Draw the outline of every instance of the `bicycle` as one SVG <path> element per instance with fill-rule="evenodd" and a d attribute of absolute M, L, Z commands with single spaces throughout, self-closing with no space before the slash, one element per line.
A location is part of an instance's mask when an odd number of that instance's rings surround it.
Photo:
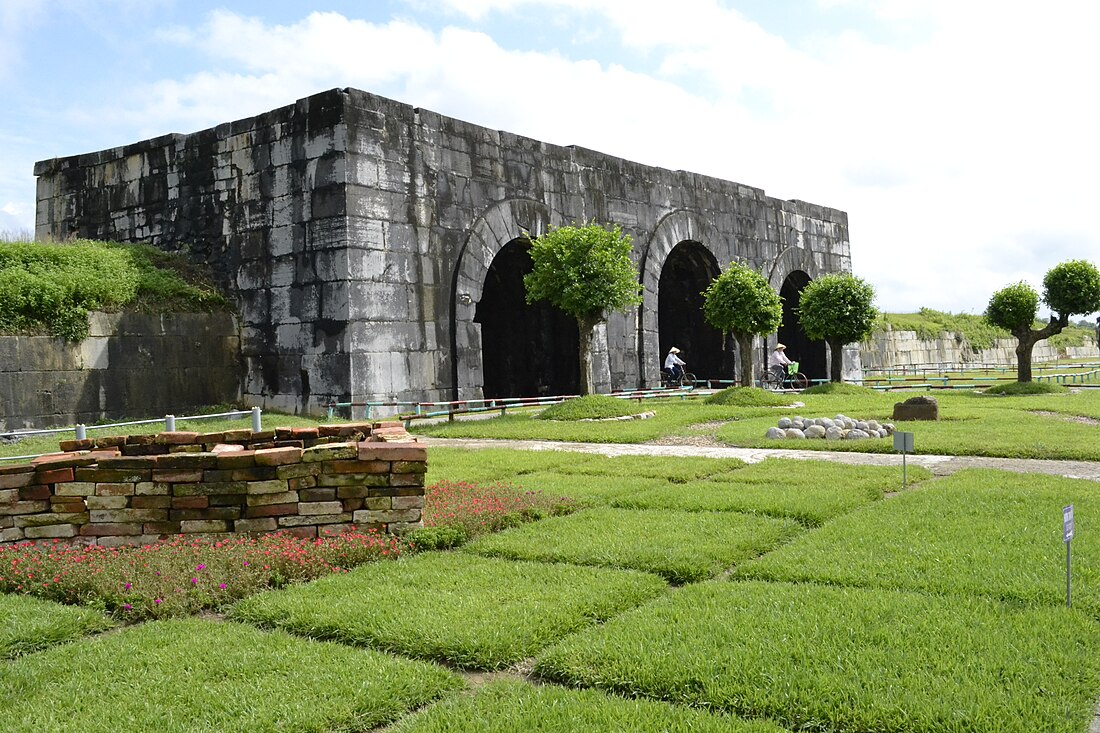
<path fill-rule="evenodd" d="M 789 385 L 791 389 L 800 390 L 805 390 L 809 385 L 809 379 L 802 373 L 798 371 L 799 363 L 793 360 L 787 367 L 787 373 L 785 377 L 781 377 L 770 368 L 765 371 L 761 379 L 761 386 L 765 389 L 776 391 L 783 389 L 785 385 Z"/>
<path fill-rule="evenodd" d="M 697 377 L 691 372 L 681 371 L 679 378 L 674 378 L 669 370 L 662 368 L 662 383 L 665 388 L 672 389 L 692 389 L 697 381 Z"/>

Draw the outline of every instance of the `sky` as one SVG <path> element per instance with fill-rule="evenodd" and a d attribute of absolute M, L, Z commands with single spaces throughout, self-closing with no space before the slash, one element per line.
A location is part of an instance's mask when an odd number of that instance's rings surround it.
<path fill-rule="evenodd" d="M 104 149 L 172 132 L 187 133 L 273 109 L 332 87 L 354 87 L 466 121 L 562 145 L 578 145 L 653 166 L 692 171 L 763 188 L 771 197 L 809 201 L 848 212 L 853 272 L 875 286 L 879 309 L 906 313 L 923 308 L 981 314 L 994 291 L 1023 279 L 1040 291 L 1043 273 L 1068 258 L 1100 262 L 1100 226 L 1096 226 L 1100 171 L 1099 4 L 1076 0 L 668 0 L 333 0 L 323 4 L 296 0 L 0 0 L 0 233 L 17 234 L 34 230 L 35 161 Z"/>

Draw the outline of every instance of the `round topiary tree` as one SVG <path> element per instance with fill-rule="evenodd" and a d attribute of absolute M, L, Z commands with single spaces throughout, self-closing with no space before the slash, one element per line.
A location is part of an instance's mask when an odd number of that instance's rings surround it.
<path fill-rule="evenodd" d="M 1091 313 L 1100 309 L 1100 274 L 1095 265 L 1085 260 L 1071 260 L 1057 265 L 1047 272 L 1043 281 L 1044 292 L 1042 300 L 1052 309 L 1052 317 L 1044 328 L 1034 328 L 1040 298 L 1034 289 L 1024 281 L 1006 287 L 992 294 L 984 316 L 992 325 L 1009 330 L 1017 340 L 1016 346 L 1018 383 L 1032 382 L 1032 354 L 1035 343 L 1059 333 L 1068 326 L 1071 315 Z"/>
<path fill-rule="evenodd" d="M 824 275 L 807 285 L 801 294 L 799 304 L 799 316 L 803 330 L 811 339 L 823 340 L 830 346 L 830 381 L 842 382 L 843 345 L 861 341 L 868 337 L 873 329 L 878 312 L 873 303 L 875 294 L 872 286 L 863 280 L 849 273 Z"/>
<path fill-rule="evenodd" d="M 547 233 L 532 241 L 530 252 L 534 269 L 524 277 L 527 303 L 545 300 L 577 320 L 581 368 L 580 393 L 586 395 L 594 393 L 595 378 L 593 367 L 593 338 L 596 327 L 605 320 L 608 310 L 624 310 L 641 302 L 637 271 L 631 260 L 631 238 L 617 225 L 610 230 L 594 223 L 581 226 L 551 227 Z"/>
<path fill-rule="evenodd" d="M 738 343 L 741 363 L 741 385 L 753 386 L 752 340 L 755 335 L 765 335 L 777 330 L 782 321 L 782 301 L 763 275 L 739 263 L 732 263 L 704 290 L 704 319 L 719 330 L 732 332 Z"/>

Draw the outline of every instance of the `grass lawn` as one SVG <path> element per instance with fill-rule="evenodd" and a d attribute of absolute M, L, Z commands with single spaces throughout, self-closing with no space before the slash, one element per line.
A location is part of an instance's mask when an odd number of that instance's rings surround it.
<path fill-rule="evenodd" d="M 62 642 L 76 639 L 89 634 L 113 628 L 114 623 L 97 611 L 61 605 L 56 603 L 22 596 L 0 594 L 0 659 L 8 659 L 43 649 Z"/>
<path fill-rule="evenodd" d="M 667 485 L 625 496 L 614 496 L 611 501 L 612 506 L 629 508 L 698 511 L 734 511 L 794 519 L 807 525 L 815 526 L 856 507 L 881 499 L 885 492 L 901 489 L 901 467 L 856 466 L 814 461 L 769 459 L 740 469 L 715 475 L 709 481 L 678 485 Z M 926 469 L 910 467 L 907 474 L 911 483 L 932 476 Z"/>
<path fill-rule="evenodd" d="M 550 450 L 544 451 L 520 451 L 503 448 L 473 449 L 433 446 L 430 451 L 426 480 L 429 484 L 441 480 L 487 483 L 505 480 L 521 486 L 523 475 L 543 471 L 553 472 L 567 465 L 580 465 L 601 460 L 603 456 Z"/>
<path fill-rule="evenodd" d="M 233 618 L 267 627 L 280 627 L 303 635 L 374 647 L 469 668 L 498 669 L 528 658 L 544 647 L 595 622 L 601 621 L 665 593 L 667 586 L 658 576 L 639 572 L 508 561 L 454 553 L 426 553 L 401 561 L 362 567 L 344 575 L 332 576 L 310 584 L 254 596 L 237 604 L 232 611 Z"/>
<path fill-rule="evenodd" d="M 650 697 L 753 717 L 767 717 L 794 729 L 839 731 L 969 731 L 1082 733 L 1091 717 L 1100 683 L 1100 626 L 1077 610 L 1061 608 L 1015 609 L 990 599 L 936 596 L 905 592 L 777 583 L 712 581 L 687 586 L 673 594 L 564 641 L 539 656 L 535 673 L 556 682 Z"/>
<path fill-rule="evenodd" d="M 453 696 L 403 720 L 387 729 L 387 733 L 498 733 L 502 731 L 538 731 L 542 733 L 607 733 L 611 731 L 647 733 L 784 733 L 784 729 L 769 722 L 740 720 L 734 717 L 642 699 L 629 699 L 591 690 L 572 690 L 550 685 L 533 685 L 516 681 L 498 681 L 489 684 L 472 694 Z"/>
<path fill-rule="evenodd" d="M 1074 606 L 1100 619 L 1100 535 L 1084 529 L 1100 525 L 1100 496 L 1096 482 L 986 470 L 969 470 L 925 484 L 919 489 L 839 518 L 760 559 L 740 567 L 739 576 L 773 580 L 814 581 L 844 585 L 921 590 L 937 593 L 985 595 L 1035 605 L 1065 605 L 1065 550 L 1062 540 L 1062 506 L 1073 503 L 1079 532 L 1073 541 Z"/>
<path fill-rule="evenodd" d="M 298 639 L 282 632 L 267 633 L 239 624 L 189 619 L 153 622 L 48 650 L 0 666 L 0 719 L 5 733 L 114 733 L 121 731 L 256 733 L 267 731 L 312 732 L 371 729 L 464 685 L 459 677 L 436 666 L 342 645 Z"/>
<path fill-rule="evenodd" d="M 477 554 L 513 559 L 637 569 L 658 574 L 675 583 L 687 583 L 712 577 L 746 559 L 762 554 L 795 536 L 801 527 L 791 520 L 780 520 L 727 512 L 640 511 L 606 508 L 594 508 L 485 536 L 466 546 L 466 550 Z"/>

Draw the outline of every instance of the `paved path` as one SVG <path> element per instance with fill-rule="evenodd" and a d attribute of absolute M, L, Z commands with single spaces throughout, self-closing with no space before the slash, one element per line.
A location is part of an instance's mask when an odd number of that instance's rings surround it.
<path fill-rule="evenodd" d="M 435 438 L 420 436 L 419 440 L 430 445 L 472 448 L 511 448 L 525 450 L 551 450 L 593 453 L 611 456 L 626 455 L 674 456 L 681 457 L 738 458 L 750 463 L 756 463 L 770 457 L 806 460 L 825 460 L 848 464 L 902 466 L 901 454 L 887 454 L 802 450 L 639 444 L 572 443 L 552 441 Z M 1036 473 L 1100 481 L 1100 462 L 1001 458 L 966 456 L 908 455 L 907 464 L 925 467 L 937 475 L 948 475 L 965 468 L 988 468 L 1025 473 Z"/>

